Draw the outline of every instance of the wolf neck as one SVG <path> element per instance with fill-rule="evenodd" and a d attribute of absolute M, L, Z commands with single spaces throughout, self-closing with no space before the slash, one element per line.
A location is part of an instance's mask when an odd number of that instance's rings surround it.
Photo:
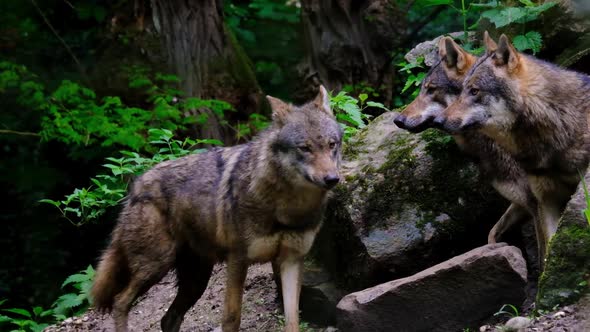
<path fill-rule="evenodd" d="M 557 68 L 547 63 L 527 57 L 518 93 L 521 97 L 515 101 L 512 111 L 519 115 L 514 126 L 511 131 L 497 141 L 518 158 L 522 157 L 533 167 L 542 167 L 552 158 L 551 153 L 570 149 L 579 143 L 577 141 L 587 129 L 587 114 L 590 110 L 590 84 L 585 83 L 581 74 Z"/>

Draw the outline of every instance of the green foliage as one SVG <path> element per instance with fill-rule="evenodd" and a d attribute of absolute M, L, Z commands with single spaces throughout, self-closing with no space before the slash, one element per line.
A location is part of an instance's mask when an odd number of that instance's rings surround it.
<path fill-rule="evenodd" d="M 74 289 L 73 292 L 64 294 L 55 301 L 51 308 L 46 310 L 39 306 L 34 307 L 30 310 L 19 308 L 12 308 L 2 309 L 0 310 L 8 315 L 0 314 L 0 328 L 6 325 L 18 326 L 10 331 L 15 332 L 39 332 L 51 324 L 65 319 L 70 316 L 80 315 L 86 311 L 91 304 L 89 294 L 95 274 L 93 267 L 89 265 L 86 269 L 70 276 L 63 282 L 62 288 L 69 286 Z M 0 300 L 1 307 L 7 300 Z"/>
<path fill-rule="evenodd" d="M 590 227 L 590 195 L 588 191 L 587 185 L 584 177 L 581 173 L 580 175 L 581 179 L 581 183 L 583 187 L 584 192 L 584 196 L 586 204 L 586 208 L 582 210 L 582 212 L 586 219 Z"/>
<path fill-rule="evenodd" d="M 2 309 L 0 310 L 6 314 L 0 314 L 0 328 L 5 328 L 12 332 L 40 332 L 52 322 L 51 317 L 53 313 L 53 309 L 45 310 L 40 306 L 36 306 L 30 310 L 19 308 L 10 308 Z M 0 300 L 0 306 L 1 306 L 8 300 Z"/>
<path fill-rule="evenodd" d="M 174 130 L 184 129 L 187 124 L 204 124 L 207 120 L 207 113 L 201 112 L 199 116 L 183 116 L 186 111 L 208 108 L 222 120 L 225 112 L 233 109 L 229 103 L 218 100 L 206 100 L 195 98 L 181 98 L 182 92 L 171 86 L 179 81 L 176 76 L 157 73 L 151 78 L 146 68 L 133 67 L 129 69 L 130 87 L 145 93 L 149 108 L 127 107 L 119 97 L 108 96 L 99 99 L 93 91 L 74 82 L 65 80 L 52 93 L 47 94 L 43 85 L 37 82 L 37 77 L 27 71 L 25 67 L 6 61 L 0 63 L 0 93 L 17 90 L 19 104 L 34 109 L 43 115 L 40 134 L 44 141 L 55 140 L 60 141 L 69 145 L 80 146 L 98 145 L 106 147 L 115 145 L 137 151 L 149 149 L 147 128 L 153 127 Z"/>
<path fill-rule="evenodd" d="M 523 35 L 519 35 L 515 36 L 513 40 L 513 44 L 515 48 L 521 51 L 527 50 L 531 50 L 534 54 L 540 51 L 542 44 L 542 38 L 541 34 L 535 31 L 530 31 Z"/>
<path fill-rule="evenodd" d="M 358 131 L 366 126 L 365 121 L 369 120 L 371 116 L 364 112 L 368 107 L 379 108 L 385 111 L 390 111 L 383 104 L 375 102 L 368 101 L 368 95 L 364 93 L 360 94 L 357 99 L 349 95 L 345 91 L 341 91 L 336 95 L 331 95 L 330 100 L 331 105 L 337 120 L 342 126 L 344 130 L 344 140 L 346 141 Z"/>
<path fill-rule="evenodd" d="M 265 93 L 282 98 L 288 98 L 298 84 L 296 66 L 301 60 L 301 56 L 304 52 L 300 27 L 301 10 L 295 1 L 273 0 L 256 0 L 248 2 L 225 1 L 225 21 L 232 31 L 254 65 L 257 80 Z"/>
<path fill-rule="evenodd" d="M 404 60 L 400 61 L 396 66 L 400 67 L 399 72 L 403 73 L 407 77 L 403 88 L 401 92 L 404 93 L 409 90 L 412 98 L 414 98 L 418 95 L 421 83 L 426 75 L 424 64 L 424 57 L 420 55 L 415 62 L 409 63 Z"/>
<path fill-rule="evenodd" d="M 500 309 L 498 312 L 494 313 L 494 316 L 505 315 L 507 315 L 511 317 L 515 317 L 519 316 L 519 312 L 518 308 L 511 304 L 504 304 Z"/>
<path fill-rule="evenodd" d="M 443 5 L 453 9 L 461 15 L 463 23 L 463 45 L 467 50 L 472 51 L 473 47 L 468 41 L 468 35 L 469 31 L 477 28 L 478 24 L 481 19 L 487 19 L 497 28 L 503 28 L 507 26 L 517 24 L 522 26 L 522 33 L 513 37 L 515 48 L 521 51 L 531 50 L 534 54 L 540 51 L 542 44 L 542 37 L 538 32 L 534 31 L 526 32 L 525 27 L 526 23 L 537 20 L 541 14 L 555 6 L 556 2 L 546 2 L 538 5 L 530 0 L 519 0 L 520 6 L 516 5 L 509 5 L 506 1 L 494 0 L 484 3 L 476 3 L 475 1 L 463 0 L 458 4 L 453 0 L 420 0 L 416 3 L 423 6 L 432 6 Z M 478 12 L 481 11 L 479 20 L 469 27 L 467 20 L 470 13 Z"/>
<path fill-rule="evenodd" d="M 157 150 L 152 156 L 143 156 L 133 151 L 120 151 L 121 157 L 117 158 L 113 157 L 105 158 L 110 162 L 102 165 L 110 171 L 105 174 L 100 174 L 90 180 L 94 184 L 87 188 L 75 189 L 73 193 L 68 195 L 62 200 L 43 199 L 41 202 L 50 204 L 58 208 L 63 217 L 70 221 L 73 225 L 79 226 L 91 221 L 95 221 L 106 212 L 108 208 L 118 205 L 125 197 L 128 185 L 132 177 L 141 174 L 158 163 L 178 158 L 189 154 L 202 152 L 204 149 L 194 149 L 195 146 L 203 144 L 222 145 L 220 141 L 211 139 L 195 140 L 187 138 L 182 141 L 173 139 L 174 133 L 167 129 L 149 129 L 150 139 L 149 143 L 152 148 L 147 150 Z"/>
<path fill-rule="evenodd" d="M 70 288 L 74 288 L 73 292 L 61 295 L 54 303 L 52 308 L 54 317 L 59 321 L 71 316 L 76 316 L 85 312 L 91 304 L 91 299 L 89 294 L 95 275 L 95 271 L 90 264 L 86 269 L 81 271 L 77 274 L 70 275 L 62 284 L 62 289 L 70 284 Z"/>
<path fill-rule="evenodd" d="M 270 119 L 261 114 L 255 113 L 250 115 L 248 121 L 243 123 L 238 123 L 234 129 L 236 133 L 236 140 L 241 141 L 246 138 L 251 137 L 256 133 L 261 131 L 267 127 L 270 123 Z"/>
<path fill-rule="evenodd" d="M 535 31 L 525 32 L 525 24 L 538 19 L 540 15 L 557 4 L 554 2 L 548 2 L 537 5 L 530 0 L 518 0 L 522 6 L 508 6 L 501 3 L 503 2 L 494 1 L 489 3 L 490 8 L 481 13 L 481 17 L 487 19 L 494 24 L 496 28 L 502 28 L 509 25 L 518 24 L 522 26 L 522 33 L 513 37 L 513 44 L 517 50 L 522 51 L 531 50 L 534 54 L 540 51 L 542 44 L 542 38 L 541 34 Z"/>

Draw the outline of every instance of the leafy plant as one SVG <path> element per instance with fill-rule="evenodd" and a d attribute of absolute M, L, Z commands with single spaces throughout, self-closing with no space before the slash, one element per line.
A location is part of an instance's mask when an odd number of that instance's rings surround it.
<path fill-rule="evenodd" d="M 494 313 L 494 316 L 505 315 L 507 315 L 511 317 L 515 317 L 519 316 L 519 312 L 518 308 L 511 304 L 504 304 L 500 309 L 498 312 Z"/>
<path fill-rule="evenodd" d="M 398 63 L 397 66 L 401 67 L 398 71 L 406 75 L 407 75 L 404 86 L 401 91 L 401 93 L 404 93 L 410 89 L 412 89 L 410 94 L 413 99 L 418 95 L 420 85 L 426 75 L 424 64 L 424 56 L 419 56 L 415 62 L 409 63 L 407 61 L 403 60 Z"/>
<path fill-rule="evenodd" d="M 443 5 L 453 9 L 461 15 L 463 24 L 463 37 L 464 47 L 468 50 L 474 50 L 468 41 L 468 33 L 477 27 L 481 19 L 487 19 L 497 28 L 502 28 L 509 25 L 518 24 L 522 26 L 522 33 L 514 36 L 513 41 L 515 48 L 521 51 L 531 50 L 534 54 L 540 51 L 542 44 L 542 38 L 541 34 L 535 31 L 525 31 L 526 23 L 537 20 L 541 14 L 556 5 L 556 2 L 547 2 L 537 5 L 531 0 L 518 0 L 519 5 L 510 5 L 507 1 L 497 0 L 492 0 L 485 3 L 477 3 L 473 1 L 465 0 L 461 0 L 460 4 L 456 4 L 456 0 L 419 0 L 417 3 L 423 6 L 430 6 Z M 480 10 L 482 11 L 478 20 L 473 25 L 469 26 L 467 21 L 469 14 Z"/>
<path fill-rule="evenodd" d="M 80 315 L 86 311 L 91 304 L 89 293 L 95 274 L 95 270 L 89 265 L 87 269 L 83 270 L 76 274 L 70 275 L 62 284 L 62 288 L 70 285 L 75 291 L 61 295 L 53 304 L 51 308 L 46 310 L 39 306 L 34 307 L 30 310 L 19 308 L 12 308 L 2 309 L 0 310 L 8 315 L 0 314 L 0 327 L 7 324 L 18 326 L 11 332 L 39 332 L 49 325 L 67 318 L 71 316 Z M 1 307 L 7 300 L 0 300 Z"/>
<path fill-rule="evenodd" d="M 46 310 L 39 306 L 35 306 L 30 310 L 19 308 L 12 308 L 2 309 L 0 310 L 8 315 L 0 314 L 0 327 L 7 325 L 17 326 L 9 331 L 14 332 L 40 332 L 51 323 L 50 317 L 53 315 L 53 309 Z M 0 300 L 0 306 L 2 306 L 7 300 Z"/>
<path fill-rule="evenodd" d="M 584 177 L 581 173 L 580 175 L 581 179 L 581 183 L 583 187 L 584 192 L 584 196 L 586 204 L 586 205 L 585 209 L 581 210 L 586 219 L 590 227 L 590 195 L 588 191 L 587 185 Z"/>
<path fill-rule="evenodd" d="M 208 100 L 196 98 L 182 98 L 182 92 L 172 87 L 178 80 L 177 76 L 157 73 L 152 76 L 146 68 L 138 67 L 127 68 L 130 80 L 129 86 L 144 93 L 149 107 L 143 108 L 128 106 L 118 97 L 109 96 L 99 99 L 93 91 L 74 82 L 64 79 L 54 92 L 48 94 L 43 84 L 39 83 L 36 75 L 29 73 L 26 67 L 3 61 L 0 65 L 0 93 L 5 93 L 12 89 L 17 91 L 19 103 L 41 113 L 42 118 L 40 135 L 44 141 L 55 140 L 71 145 L 78 145 L 82 146 L 97 145 L 104 147 L 115 145 L 138 151 L 149 149 L 147 128 L 153 127 L 174 130 L 182 129 L 189 124 L 204 124 L 207 120 L 207 114 L 202 112 L 198 115 L 185 116 L 189 111 L 207 108 L 223 120 L 224 112 L 234 110 L 229 103 L 218 100 Z"/>
<path fill-rule="evenodd" d="M 537 5 L 532 0 L 518 0 L 522 6 L 509 6 L 505 5 L 500 1 L 493 1 L 487 4 L 492 8 L 482 12 L 481 17 L 487 19 L 494 24 L 496 28 L 501 28 L 513 24 L 518 24 L 522 25 L 522 33 L 513 37 L 513 41 L 514 47 L 520 51 L 531 50 L 534 54 L 540 51 L 542 44 L 542 37 L 540 33 L 535 31 L 526 32 L 525 28 L 527 23 L 538 19 L 542 13 L 555 6 L 556 2 L 547 2 Z"/>
<path fill-rule="evenodd" d="M 95 271 L 90 264 L 85 270 L 83 270 L 76 274 L 71 275 L 63 282 L 61 287 L 63 288 L 69 285 L 74 288 L 74 292 L 61 295 L 54 303 L 52 308 L 55 319 L 59 321 L 63 320 L 70 316 L 75 316 L 84 313 L 92 303 L 89 294 L 95 275 Z"/>
<path fill-rule="evenodd" d="M 383 104 L 375 102 L 368 101 L 368 94 L 359 94 L 358 99 L 357 99 L 349 95 L 344 91 L 340 91 L 337 95 L 330 97 L 331 106 L 335 114 L 337 120 L 342 126 L 344 130 L 344 140 L 347 140 L 359 130 L 366 126 L 365 121 L 369 120 L 371 116 L 365 113 L 364 110 L 368 107 L 374 107 L 389 111 Z"/>
<path fill-rule="evenodd" d="M 173 139 L 174 133 L 167 129 L 149 129 L 150 140 L 149 144 L 157 151 L 153 156 L 145 157 L 134 151 L 120 151 L 122 156 L 118 158 L 113 157 L 105 158 L 110 162 L 102 165 L 110 171 L 106 174 L 100 174 L 90 180 L 94 185 L 87 188 L 75 189 L 73 193 L 68 195 L 62 200 L 43 199 L 39 202 L 51 204 L 58 208 L 62 215 L 74 225 L 79 226 L 91 221 L 95 221 L 106 212 L 108 208 L 118 205 L 124 199 L 130 179 L 134 176 L 141 174 L 156 164 L 164 161 L 178 158 L 193 153 L 198 153 L 205 150 L 193 148 L 201 144 L 222 145 L 220 141 L 211 139 L 195 140 L 187 138 L 182 141 Z"/>

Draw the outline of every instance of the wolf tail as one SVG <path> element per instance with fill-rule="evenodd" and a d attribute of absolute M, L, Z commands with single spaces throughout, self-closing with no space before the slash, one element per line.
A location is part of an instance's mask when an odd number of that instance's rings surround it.
<path fill-rule="evenodd" d="M 129 281 L 129 275 L 127 261 L 123 253 L 113 243 L 103 254 L 97 269 L 96 276 L 91 291 L 91 297 L 93 301 L 93 305 L 98 311 L 105 312 L 111 312 L 113 305 L 115 296 L 124 289 Z"/>

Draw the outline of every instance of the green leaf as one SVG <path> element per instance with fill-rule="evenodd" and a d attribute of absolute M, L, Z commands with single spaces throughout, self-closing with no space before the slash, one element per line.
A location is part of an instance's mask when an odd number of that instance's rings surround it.
<path fill-rule="evenodd" d="M 428 6 L 445 5 L 449 5 L 453 4 L 453 1 L 451 0 L 418 0 L 416 3 L 417 5 L 422 6 Z"/>
<path fill-rule="evenodd" d="M 481 16 L 490 20 L 496 27 L 496 28 L 500 28 L 510 24 L 518 21 L 523 18 L 527 15 L 527 9 L 519 7 L 509 7 L 507 8 L 497 8 L 485 11 L 481 15 Z"/>
<path fill-rule="evenodd" d="M 8 309 L 2 309 L 2 311 L 9 312 L 17 314 L 24 316 L 28 318 L 32 318 L 32 316 L 30 312 L 24 309 L 16 308 L 12 308 Z"/>
<path fill-rule="evenodd" d="M 518 35 L 514 37 L 513 42 L 514 47 L 519 51 L 532 50 L 533 54 L 535 54 L 540 51 L 542 44 L 542 38 L 541 34 L 535 31 L 531 31 L 523 35 Z"/>
<path fill-rule="evenodd" d="M 73 283 L 80 283 L 89 280 L 89 276 L 85 274 L 74 274 L 72 275 L 71 275 L 63 282 L 61 286 L 62 288 L 67 285 Z"/>
<path fill-rule="evenodd" d="M 61 206 L 61 202 L 48 199 L 42 199 L 38 201 L 41 203 L 47 203 L 53 205 L 57 207 Z"/>
<path fill-rule="evenodd" d="M 68 293 L 63 295 L 59 297 L 57 301 L 56 300 L 57 307 L 64 308 L 73 308 L 78 306 L 82 304 L 83 303 L 81 299 L 80 299 L 78 295 L 72 293 Z"/>
<path fill-rule="evenodd" d="M 378 108 L 388 111 L 390 110 L 381 103 L 369 101 L 368 103 L 367 101 L 367 106 L 372 107 Z"/>

